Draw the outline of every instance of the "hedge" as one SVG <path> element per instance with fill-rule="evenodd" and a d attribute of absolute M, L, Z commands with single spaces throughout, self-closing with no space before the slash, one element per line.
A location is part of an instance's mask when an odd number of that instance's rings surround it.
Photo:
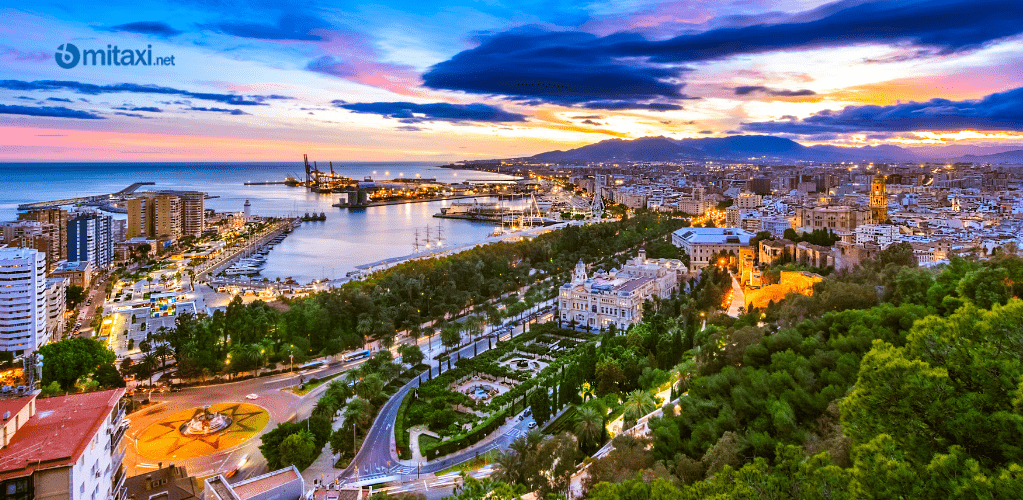
<path fill-rule="evenodd" d="M 475 427 L 466 433 L 441 442 L 436 445 L 419 451 L 429 460 L 432 460 L 440 456 L 454 452 L 476 444 L 506 422 L 511 408 L 506 408 L 491 416 Z"/>
<path fill-rule="evenodd" d="M 409 391 L 404 398 L 398 410 L 394 428 L 395 432 L 396 446 L 399 458 L 400 459 L 408 460 L 412 458 L 410 446 L 410 434 L 405 427 L 405 414 L 413 393 Z"/>

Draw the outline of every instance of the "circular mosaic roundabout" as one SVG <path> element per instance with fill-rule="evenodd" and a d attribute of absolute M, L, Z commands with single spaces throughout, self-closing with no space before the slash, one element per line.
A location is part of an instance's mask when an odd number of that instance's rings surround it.
<path fill-rule="evenodd" d="M 253 437 L 269 423 L 269 413 L 260 407 L 244 403 L 222 403 L 208 406 L 205 410 L 201 407 L 176 413 L 148 427 L 139 435 L 136 445 L 139 454 L 154 460 L 188 459 L 206 455 L 231 448 Z M 214 432 L 204 433 L 183 431 L 193 424 L 212 414 L 221 416 L 227 424 Z"/>

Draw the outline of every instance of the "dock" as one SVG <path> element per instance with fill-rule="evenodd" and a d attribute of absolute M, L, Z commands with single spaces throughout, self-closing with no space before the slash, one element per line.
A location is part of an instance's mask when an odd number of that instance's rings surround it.
<path fill-rule="evenodd" d="M 18 210 L 32 210 L 66 205 L 83 204 L 100 204 L 132 194 L 140 187 L 148 185 L 155 185 L 155 182 L 137 182 L 115 193 L 87 196 L 57 200 L 40 202 L 28 203 L 18 205 Z"/>
<path fill-rule="evenodd" d="M 248 181 L 243 184 L 247 186 L 260 185 L 284 185 L 288 184 L 288 181 Z"/>
<path fill-rule="evenodd" d="M 498 195 L 452 195 L 448 196 L 441 196 L 429 198 L 419 198 L 413 199 L 393 200 L 374 202 L 372 201 L 365 204 L 350 205 L 338 203 L 333 204 L 332 207 L 345 208 L 365 208 L 379 206 L 398 205 L 412 203 L 420 203 L 438 201 L 493 197 Z"/>

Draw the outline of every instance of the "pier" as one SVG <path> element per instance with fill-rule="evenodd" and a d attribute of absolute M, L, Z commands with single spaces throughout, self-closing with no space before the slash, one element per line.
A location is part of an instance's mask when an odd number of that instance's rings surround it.
<path fill-rule="evenodd" d="M 297 224 L 296 219 L 284 219 L 247 241 L 243 246 L 227 248 L 211 260 L 202 264 L 196 268 L 196 280 L 202 280 L 211 275 L 215 275 L 222 270 L 242 258 L 249 256 L 263 248 L 266 244 L 281 234 L 291 231 Z"/>
<path fill-rule="evenodd" d="M 18 205 L 18 210 L 29 210 L 45 208 L 65 205 L 82 204 L 100 204 L 132 194 L 140 187 L 148 185 L 155 185 L 155 182 L 137 182 L 115 193 L 88 196 L 41 202 L 27 203 Z"/>

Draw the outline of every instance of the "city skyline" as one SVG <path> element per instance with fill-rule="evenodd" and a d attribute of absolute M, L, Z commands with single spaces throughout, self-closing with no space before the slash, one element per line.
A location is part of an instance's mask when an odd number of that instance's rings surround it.
<path fill-rule="evenodd" d="M 570 2 L 408 4 L 396 1 L 350 7 L 326 2 L 181 5 L 177 3 L 80 5 L 53 3 L 1 7 L 7 22 L 0 51 L 5 70 L 0 78 L 0 161 L 48 160 L 60 161 L 289 160 L 300 152 L 347 161 L 452 160 L 527 156 L 556 149 L 569 149 L 607 139 L 664 135 L 676 139 L 763 133 L 790 138 L 803 144 L 923 146 L 961 144 L 993 146 L 989 153 L 1022 148 L 1023 77 L 1017 70 L 1022 57 L 1023 7 L 1011 1 L 885 2 L 839 1 L 693 2 L 683 6 L 665 2 L 630 2 L 577 5 Z M 56 63 L 55 50 L 70 43 L 86 51 L 117 47 L 159 58 L 173 56 L 174 65 L 78 65 L 67 70 Z"/>

